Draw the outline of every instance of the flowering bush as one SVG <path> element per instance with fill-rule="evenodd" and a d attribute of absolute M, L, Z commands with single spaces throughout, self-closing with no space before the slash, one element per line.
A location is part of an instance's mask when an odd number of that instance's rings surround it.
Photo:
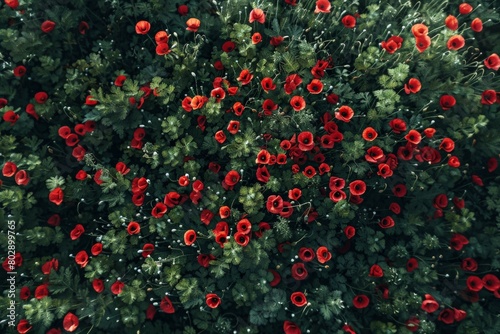
<path fill-rule="evenodd" d="M 16 221 L 16 253 L 13 259 L 2 253 L 5 272 L 16 272 L 16 320 L 2 323 L 5 329 L 13 325 L 19 333 L 101 332 L 208 333 L 400 333 L 419 332 L 494 333 L 499 324 L 498 231 L 500 212 L 498 161 L 500 150 L 498 55 L 498 11 L 489 3 L 387 1 L 289 0 L 251 2 L 246 0 L 169 2 L 161 1 L 53 1 L 5 0 L 0 12 L 0 54 L 3 64 L 0 86 L 1 219 Z M 8 318 L 8 293 L 0 297 L 3 320 Z M 2 225 L 2 245 L 8 245 L 7 226 Z"/>

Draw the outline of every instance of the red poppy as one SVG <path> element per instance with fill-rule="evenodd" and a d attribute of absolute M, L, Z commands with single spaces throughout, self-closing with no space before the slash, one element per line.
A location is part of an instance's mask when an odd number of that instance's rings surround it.
<path fill-rule="evenodd" d="M 487 275 L 483 276 L 482 280 L 484 288 L 488 290 L 489 291 L 493 292 L 497 291 L 500 287 L 500 280 L 493 274 L 485 274 Z"/>
<path fill-rule="evenodd" d="M 381 47 L 385 49 L 389 54 L 393 54 L 394 53 L 399 49 L 401 48 L 403 40 L 400 36 L 391 36 L 390 38 L 385 41 L 381 41 Z"/>
<path fill-rule="evenodd" d="M 246 85 L 250 83 L 253 78 L 253 74 L 247 69 L 243 69 L 240 73 L 238 78 L 237 79 L 242 85 Z"/>
<path fill-rule="evenodd" d="M 286 94 L 291 94 L 302 82 L 302 81 L 301 77 L 297 74 L 289 74 L 285 80 L 284 89 Z"/>
<path fill-rule="evenodd" d="M 454 250 L 459 251 L 466 245 L 469 244 L 469 240 L 464 236 L 460 234 L 456 233 L 454 234 L 453 234 L 451 239 L 450 240 L 450 245 Z"/>
<path fill-rule="evenodd" d="M 310 94 L 319 94 L 322 92 L 324 84 L 319 80 L 317 79 L 312 79 L 311 81 L 306 87 Z"/>
<path fill-rule="evenodd" d="M 117 281 L 112 284 L 110 288 L 111 292 L 115 295 L 120 295 L 125 285 L 123 282 L 117 280 Z"/>
<path fill-rule="evenodd" d="M 236 44 L 232 41 L 225 41 L 222 46 L 222 50 L 227 53 L 234 51 L 235 47 L 236 49 Z"/>
<path fill-rule="evenodd" d="M 57 187 L 49 193 L 49 200 L 53 203 L 57 205 L 60 205 L 63 201 L 64 195 L 63 190 L 59 187 Z"/>
<path fill-rule="evenodd" d="M 451 37 L 450 37 L 448 41 L 447 42 L 447 46 L 449 50 L 457 51 L 463 47 L 464 47 L 465 43 L 465 39 L 460 35 L 455 35 Z"/>
<path fill-rule="evenodd" d="M 78 327 L 78 326 L 80 323 L 77 316 L 70 312 L 69 312 L 64 316 L 63 323 L 63 329 L 69 332 L 74 332 Z"/>
<path fill-rule="evenodd" d="M 78 252 L 75 257 L 75 262 L 82 268 L 83 268 L 88 264 L 89 258 L 89 257 L 86 251 L 85 250 L 81 250 L 83 251 Z"/>
<path fill-rule="evenodd" d="M 268 211 L 275 214 L 279 214 L 283 208 L 283 199 L 278 195 L 270 195 L 267 200 L 266 205 L 266 207 Z"/>
<path fill-rule="evenodd" d="M 200 20 L 199 20 L 195 18 L 191 18 L 186 21 L 187 28 L 186 29 L 186 30 L 194 32 L 197 32 L 199 28 L 201 23 Z"/>
<path fill-rule="evenodd" d="M 314 137 L 312 133 L 308 131 L 302 131 L 297 137 L 298 144 L 298 148 L 302 151 L 309 151 L 313 149 L 314 147 Z"/>
<path fill-rule="evenodd" d="M 254 23 L 252 22 L 256 21 L 259 23 L 264 24 L 265 22 L 265 15 L 262 9 L 256 8 L 254 10 L 253 8 L 249 15 L 249 23 Z"/>
<path fill-rule="evenodd" d="M 79 224 L 77 224 L 70 233 L 70 236 L 71 240 L 75 240 L 79 238 L 85 231 L 83 225 Z"/>
<path fill-rule="evenodd" d="M 306 103 L 303 97 L 301 96 L 293 96 L 290 101 L 290 104 L 295 111 L 298 112 L 302 110 L 306 107 Z"/>
<path fill-rule="evenodd" d="M 12 127 L 15 123 L 16 123 L 20 116 L 17 114 L 12 110 L 7 110 L 3 115 L 3 120 L 6 122 L 10 123 Z"/>
<path fill-rule="evenodd" d="M 253 45 L 260 43 L 262 40 L 262 36 L 259 32 L 255 32 L 252 36 L 252 44 L 255 44 Z"/>
<path fill-rule="evenodd" d="M 424 134 L 427 138 L 432 138 L 436 132 L 436 129 L 432 128 L 427 128 L 423 130 Z"/>
<path fill-rule="evenodd" d="M 354 16 L 350 15 L 347 15 L 343 17 L 342 20 L 341 20 L 344 26 L 344 27 L 353 29 L 356 25 L 356 19 Z"/>
<path fill-rule="evenodd" d="M 304 263 L 300 262 L 292 265 L 291 272 L 292 277 L 296 280 L 304 280 L 308 277 L 308 273 L 305 267 Z"/>
<path fill-rule="evenodd" d="M 181 16 L 185 16 L 187 15 L 189 11 L 189 7 L 185 4 L 181 4 L 183 5 L 178 5 L 177 10 L 178 14 Z"/>
<path fill-rule="evenodd" d="M 465 15 L 466 15 L 472 12 L 473 8 L 470 4 L 464 2 L 459 5 L 459 10 L 460 14 Z"/>
<path fill-rule="evenodd" d="M 456 17 L 452 15 L 450 15 L 445 18 L 445 24 L 447 28 L 454 31 L 458 29 L 458 21 Z"/>
<path fill-rule="evenodd" d="M 437 301 L 429 294 L 425 294 L 425 298 L 422 303 L 420 308 L 428 313 L 432 313 L 436 311 L 439 307 L 439 305 Z"/>
<path fill-rule="evenodd" d="M 489 89 L 491 90 L 484 90 L 481 96 L 481 104 L 487 105 L 491 105 L 495 104 L 498 101 L 496 92 L 497 91 Z"/>
<path fill-rule="evenodd" d="M 4 1 L 6 5 L 12 9 L 16 9 L 19 5 L 19 1 L 17 0 L 6 0 Z"/>
<path fill-rule="evenodd" d="M 261 80 L 261 85 L 263 89 L 267 94 L 268 92 L 276 89 L 276 85 L 274 84 L 273 79 L 269 77 L 266 77 Z"/>
<path fill-rule="evenodd" d="M 415 258 L 411 258 L 407 261 L 406 265 L 406 269 L 408 272 L 412 272 L 416 269 L 418 268 L 419 264 L 418 265 L 418 260 Z"/>
<path fill-rule="evenodd" d="M 430 45 L 431 44 L 431 40 L 429 36 L 426 35 L 421 37 L 416 37 L 416 46 L 417 50 L 421 53 L 425 51 Z"/>
<path fill-rule="evenodd" d="M 441 142 L 439 146 L 439 149 L 441 149 L 449 153 L 450 152 L 454 150 L 455 146 L 455 144 L 453 140 L 449 138 L 444 138 Z"/>
<path fill-rule="evenodd" d="M 41 30 L 45 33 L 49 33 L 55 29 L 56 23 L 52 21 L 48 20 L 45 20 L 41 25 Z"/>
<path fill-rule="evenodd" d="M 417 317 L 413 316 L 407 320 L 405 324 L 407 329 L 412 332 L 416 332 L 419 328 L 420 321 Z"/>
<path fill-rule="evenodd" d="M 19 77 L 21 77 L 25 75 L 26 73 L 26 67 L 20 65 L 15 68 L 14 68 L 13 72 L 14 76 Z"/>
<path fill-rule="evenodd" d="M 205 298 L 207 306 L 214 309 L 218 307 L 220 305 L 221 301 L 220 297 L 216 294 L 212 293 L 208 294 L 207 294 Z"/>
<path fill-rule="evenodd" d="M 127 231 L 129 235 L 139 234 L 140 232 L 140 227 L 139 223 L 133 221 L 129 223 L 127 227 Z"/>
<path fill-rule="evenodd" d="M 384 163 L 380 163 L 378 166 L 378 170 L 377 175 L 378 175 L 384 178 L 384 179 L 393 175 L 393 172 L 389 165 L 388 165 Z"/>
<path fill-rule="evenodd" d="M 227 127 L 227 131 L 232 134 L 234 135 L 238 133 L 240 124 L 240 122 L 235 120 L 231 120 L 228 125 Z"/>
<path fill-rule="evenodd" d="M 27 115 L 28 114 L 37 120 L 38 120 L 40 116 L 36 113 L 35 106 L 33 104 L 29 103 L 26 107 L 25 111 L 26 111 Z"/>
<path fill-rule="evenodd" d="M 443 110 L 448 110 L 452 108 L 456 104 L 456 100 L 453 96 L 449 95 L 442 95 L 440 99 L 440 105 Z"/>
<path fill-rule="evenodd" d="M 197 260 L 200 265 L 201 266 L 207 268 L 209 267 L 210 263 L 210 261 L 212 261 L 216 259 L 212 254 L 200 254 L 197 256 Z"/>
<path fill-rule="evenodd" d="M 448 199 L 446 195 L 447 194 L 439 194 L 434 198 L 433 205 L 436 209 L 443 209 L 447 207 L 448 203 Z"/>
<path fill-rule="evenodd" d="M 224 99 L 226 94 L 223 88 L 219 87 L 217 88 L 215 88 L 211 91 L 210 96 L 214 98 L 216 103 L 218 103 Z"/>
<path fill-rule="evenodd" d="M 353 299 L 353 305 L 355 308 L 362 309 L 368 307 L 370 301 L 368 297 L 368 296 L 362 294 L 360 295 L 356 295 Z"/>
<path fill-rule="evenodd" d="M 292 304 L 293 304 L 298 307 L 302 307 L 306 305 L 307 305 L 307 300 L 305 295 L 301 292 L 293 292 L 290 297 Z"/>
<path fill-rule="evenodd" d="M 371 127 L 368 127 L 364 129 L 362 133 L 362 138 L 367 141 L 372 141 L 376 139 L 378 135 L 378 134 L 375 129 Z"/>
<path fill-rule="evenodd" d="M 316 175 L 316 171 L 314 167 L 312 166 L 308 166 L 303 170 L 302 174 L 308 178 L 311 178 L 315 176 Z"/>
<path fill-rule="evenodd" d="M 348 106 L 342 105 L 335 113 L 335 118 L 344 122 L 349 123 L 353 116 L 354 116 L 354 112 L 353 109 Z"/>
<path fill-rule="evenodd" d="M 366 184 L 364 181 L 360 180 L 354 180 L 349 184 L 349 188 L 351 195 L 355 195 L 358 196 L 363 195 L 366 191 Z"/>
<path fill-rule="evenodd" d="M 395 224 L 393 217 L 387 216 L 383 218 L 379 221 L 379 226 L 382 228 L 390 228 L 394 226 Z"/>
<path fill-rule="evenodd" d="M 148 33 L 151 27 L 150 23 L 148 21 L 144 21 L 138 21 L 135 26 L 135 31 L 137 34 L 141 34 L 144 35 Z"/>
<path fill-rule="evenodd" d="M 182 102 L 182 108 L 187 112 L 191 112 L 193 109 L 192 105 L 191 107 L 192 98 L 188 96 L 184 98 Z"/>
<path fill-rule="evenodd" d="M 196 240 L 197 234 L 195 233 L 197 232 L 192 229 L 188 230 L 184 233 L 184 242 L 186 246 L 191 246 Z"/>
<path fill-rule="evenodd" d="M 500 57 L 495 53 L 493 53 L 484 60 L 484 65 L 489 69 L 491 69 L 497 71 L 500 67 Z"/>
<path fill-rule="evenodd" d="M 314 12 L 315 14 L 322 13 L 330 13 L 331 7 L 331 3 L 328 1 L 330 0 L 317 0 L 316 3 L 316 7 Z"/>
<path fill-rule="evenodd" d="M 302 261 L 307 262 L 314 260 L 315 256 L 314 250 L 311 248 L 302 247 L 299 249 L 298 256 Z"/>
<path fill-rule="evenodd" d="M 411 78 L 408 82 L 408 83 L 404 85 L 404 89 L 406 94 L 415 93 L 419 92 L 421 89 L 421 84 L 419 80 L 415 78 Z"/>
<path fill-rule="evenodd" d="M 394 133 L 399 134 L 406 131 L 407 127 L 406 123 L 404 120 L 397 118 L 393 118 L 389 123 L 389 125 Z"/>
<path fill-rule="evenodd" d="M 222 130 L 220 130 L 216 132 L 214 136 L 215 140 L 221 144 L 223 144 L 226 140 L 226 136 Z"/>
<path fill-rule="evenodd" d="M 379 278 L 384 276 L 383 270 L 379 265 L 375 264 L 373 265 L 372 265 L 370 269 L 369 274 L 370 277 L 374 277 Z"/>
<path fill-rule="evenodd" d="M 470 28 L 475 32 L 481 32 L 483 29 L 483 24 L 481 19 L 479 18 L 475 18 L 471 23 Z"/>
<path fill-rule="evenodd" d="M 281 36 L 272 36 L 270 40 L 270 44 L 275 47 L 279 46 L 284 40 L 285 39 Z"/>
<path fill-rule="evenodd" d="M 467 288 L 472 291 L 478 292 L 478 291 L 482 290 L 483 286 L 483 280 L 477 276 L 469 276 L 466 281 Z"/>
<path fill-rule="evenodd" d="M 24 186 L 28 184 L 30 180 L 30 179 L 27 172 L 24 170 L 19 170 L 15 175 L 15 180 L 16 184 L 20 186 Z"/>
<path fill-rule="evenodd" d="M 497 168 L 498 166 L 498 162 L 496 158 L 494 157 L 492 157 L 488 159 L 487 164 L 487 169 L 489 173 L 490 173 L 494 172 Z"/>
<path fill-rule="evenodd" d="M 428 27 L 423 24 L 419 23 L 412 26 L 411 31 L 415 38 L 425 36 L 428 34 Z"/>
<path fill-rule="evenodd" d="M 193 110 L 201 109 L 208 100 L 209 99 L 205 96 L 197 95 L 191 99 L 191 103 L 190 103 Z"/>
<path fill-rule="evenodd" d="M 160 304 L 160 309 L 164 312 L 168 314 L 172 314 L 175 313 L 175 309 L 171 301 L 168 297 L 169 296 L 164 296 L 161 301 Z"/>
<path fill-rule="evenodd" d="M 233 170 L 232 170 L 227 173 L 223 182 L 229 187 L 233 187 L 234 186 L 239 182 L 241 177 L 239 173 L 237 171 Z"/>
<path fill-rule="evenodd" d="M 34 294 L 35 298 L 39 300 L 44 298 L 48 296 L 49 295 L 48 284 L 40 284 L 35 290 Z"/>
<path fill-rule="evenodd" d="M 233 237 L 236 243 L 241 246 L 245 248 L 248 244 L 250 240 L 250 235 L 241 231 L 237 231 L 239 232 L 234 233 Z"/>
<path fill-rule="evenodd" d="M 438 319 L 446 324 L 452 324 L 455 320 L 455 313 L 453 309 L 447 308 L 443 310 L 442 310 L 438 316 Z"/>
<path fill-rule="evenodd" d="M 162 30 L 163 31 L 158 31 L 155 35 L 155 42 L 158 44 L 164 43 L 168 43 L 169 39 L 168 33 L 166 31 Z M 116 82 L 115 83 L 116 85 Z"/>
<path fill-rule="evenodd" d="M 330 260 L 332 256 L 332 255 L 328 250 L 328 248 L 324 246 L 321 246 L 317 249 L 316 254 L 319 263 L 323 264 Z"/>

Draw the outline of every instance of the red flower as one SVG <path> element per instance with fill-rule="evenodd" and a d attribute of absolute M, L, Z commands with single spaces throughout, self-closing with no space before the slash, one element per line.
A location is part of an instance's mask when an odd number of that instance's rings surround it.
<path fill-rule="evenodd" d="M 186 30 L 194 32 L 197 32 L 199 28 L 201 23 L 200 20 L 199 20 L 195 18 L 191 18 L 186 21 L 187 28 L 186 29 Z"/>
<path fill-rule="evenodd" d="M 404 120 L 397 118 L 393 119 L 389 122 L 389 125 L 394 133 L 399 134 L 406 131 L 407 127 L 406 123 Z"/>
<path fill-rule="evenodd" d="M 354 116 L 354 112 L 353 109 L 348 106 L 342 105 L 335 113 L 335 118 L 344 122 L 349 123 L 353 116 Z"/>
<path fill-rule="evenodd" d="M 467 314 L 464 310 L 454 309 L 453 308 L 454 312 L 454 320 L 458 322 L 461 321 L 466 318 Z"/>
<path fill-rule="evenodd" d="M 310 94 L 319 94 L 322 92 L 323 88 L 323 84 L 320 80 L 316 79 L 312 79 L 311 81 L 306 87 Z"/>
<path fill-rule="evenodd" d="M 129 223 L 127 227 L 127 231 L 129 235 L 139 234 L 140 232 L 140 225 L 136 222 L 133 221 Z"/>
<path fill-rule="evenodd" d="M 151 27 L 150 23 L 148 21 L 144 21 L 144 20 L 136 23 L 135 28 L 136 33 L 144 35 L 148 33 Z"/>
<path fill-rule="evenodd" d="M 38 120 L 40 116 L 36 113 L 35 106 L 33 104 L 29 103 L 26 107 L 25 111 L 26 111 L 27 115 L 28 114 L 37 120 Z"/>
<path fill-rule="evenodd" d="M 411 31 L 415 38 L 426 36 L 428 33 L 428 27 L 423 24 L 421 24 L 420 23 L 412 26 Z"/>
<path fill-rule="evenodd" d="M 371 277 L 375 277 L 379 278 L 384 276 L 383 270 L 379 265 L 375 264 L 373 265 L 372 265 L 369 272 L 369 276 Z"/>
<path fill-rule="evenodd" d="M 146 319 L 151 320 L 153 320 L 156 313 L 156 309 L 154 305 L 152 304 L 150 304 L 147 309 L 146 312 Z"/>
<path fill-rule="evenodd" d="M 293 304 L 298 307 L 302 307 L 306 305 L 307 305 L 307 300 L 305 295 L 301 292 L 293 292 L 290 297 L 292 304 Z M 286 330 L 285 331 L 286 333 Z"/>
<path fill-rule="evenodd" d="M 84 21 L 82 21 L 79 23 L 78 30 L 81 35 L 85 35 L 87 31 L 90 27 L 88 23 Z"/>
<path fill-rule="evenodd" d="M 479 176 L 475 175 L 471 175 L 473 176 L 471 178 L 473 183 L 477 185 L 482 187 L 483 185 L 484 187 L 484 184 L 482 180 Z"/>
<path fill-rule="evenodd" d="M 368 307 L 370 301 L 368 297 L 366 295 L 360 294 L 362 295 L 356 295 L 353 299 L 353 304 L 355 308 L 362 309 Z"/>
<path fill-rule="evenodd" d="M 70 236 L 71 240 L 75 240 L 79 238 L 85 231 L 83 225 L 79 224 L 78 223 L 70 233 Z"/>
<path fill-rule="evenodd" d="M 238 133 L 239 129 L 240 123 L 239 121 L 231 120 L 228 125 L 227 130 L 230 133 L 234 135 Z"/>
<path fill-rule="evenodd" d="M 292 277 L 296 280 L 304 280 L 308 277 L 308 273 L 305 267 L 304 263 L 299 262 L 292 265 L 291 272 Z"/>
<path fill-rule="evenodd" d="M 448 165 L 451 167 L 456 168 L 460 167 L 460 160 L 455 156 L 450 156 L 448 161 Z"/>
<path fill-rule="evenodd" d="M 481 96 L 481 103 L 485 105 L 491 105 L 497 102 L 497 94 L 495 90 L 484 90 Z"/>
<path fill-rule="evenodd" d="M 16 123 L 20 116 L 17 114 L 12 110 L 7 110 L 3 115 L 3 119 L 5 122 L 9 122 L 11 125 L 12 126 Z"/>
<path fill-rule="evenodd" d="M 465 39 L 460 35 L 455 35 L 451 37 L 450 37 L 447 43 L 447 46 L 449 50 L 457 51 L 463 47 L 464 47 L 465 43 Z"/>
<path fill-rule="evenodd" d="M 241 82 L 242 85 L 246 85 L 250 83 L 253 78 L 253 76 L 248 69 L 243 69 L 240 73 L 239 77 L 236 79 Z"/>
<path fill-rule="evenodd" d="M 154 250 L 154 245 L 150 243 L 147 243 L 143 245 L 141 256 L 142 254 L 143 258 L 147 258 Z"/>
<path fill-rule="evenodd" d="M 434 198 L 433 205 L 436 209 L 443 209 L 447 207 L 448 203 L 448 199 L 446 195 L 447 194 L 439 194 Z"/>
<path fill-rule="evenodd" d="M 210 263 L 210 261 L 212 261 L 216 259 L 212 254 L 200 254 L 197 256 L 197 260 L 200 265 L 201 266 L 207 268 L 209 267 Z"/>
<path fill-rule="evenodd" d="M 314 167 L 312 166 L 307 166 L 302 173 L 304 173 L 302 174 L 308 178 L 311 178 L 315 176 L 316 175 L 316 171 Z"/>
<path fill-rule="evenodd" d="M 354 237 L 356 233 L 356 231 L 355 227 L 347 225 L 344 229 L 344 233 L 348 240 Z"/>
<path fill-rule="evenodd" d="M 267 94 L 268 92 L 276 89 L 276 85 L 274 84 L 273 79 L 269 77 L 266 77 L 261 80 L 261 85 L 263 89 Z"/>
<path fill-rule="evenodd" d="M 116 281 L 116 282 L 112 284 L 110 288 L 112 293 L 115 295 L 120 295 L 125 285 L 124 283 L 120 281 Z"/>
<path fill-rule="evenodd" d="M 403 39 L 399 36 L 392 36 L 386 41 L 382 41 L 381 43 L 381 47 L 385 49 L 389 54 L 392 54 L 400 48 L 401 48 L 403 41 Z"/>
<path fill-rule="evenodd" d="M 493 292 L 497 291 L 500 287 L 500 280 L 493 274 L 486 274 L 483 278 L 482 280 L 484 288 L 492 292 Z"/>
<path fill-rule="evenodd" d="M 481 32 L 483 29 L 483 24 L 481 19 L 479 18 L 475 18 L 471 23 L 470 28 L 475 32 Z"/>
<path fill-rule="evenodd" d="M 469 276 L 466 281 L 467 288 L 471 291 L 478 292 L 483 289 L 483 280 L 477 276 Z"/>
<path fill-rule="evenodd" d="M 456 104 L 456 100 L 453 96 L 449 95 L 442 95 L 440 99 L 440 105 L 443 110 L 448 110 L 452 108 Z"/>
<path fill-rule="evenodd" d="M 407 191 L 407 189 L 405 185 L 403 184 L 397 184 L 397 185 L 393 187 L 392 191 L 395 196 L 398 197 L 403 197 L 406 195 Z"/>
<path fill-rule="evenodd" d="M 439 305 L 435 299 L 429 294 L 425 294 L 425 298 L 422 303 L 420 308 L 428 313 L 432 313 L 436 311 L 439 307 Z"/>
<path fill-rule="evenodd" d="M 222 50 L 227 53 L 234 51 L 234 50 L 236 46 L 234 42 L 232 41 L 225 41 L 222 46 Z"/>
<path fill-rule="evenodd" d="M 397 203 L 394 202 L 390 204 L 389 208 L 393 213 L 398 214 L 401 212 L 401 209 L 398 203 Z"/>
<path fill-rule="evenodd" d="M 352 326 L 348 325 L 349 324 L 344 324 L 344 326 L 342 328 L 346 333 L 351 334 L 356 334 L 356 333 Z"/>
<path fill-rule="evenodd" d="M 459 10 L 460 14 L 465 15 L 466 15 L 472 12 L 473 8 L 470 4 L 464 2 L 459 5 Z"/>
<path fill-rule="evenodd" d="M 405 324 L 407 329 L 412 332 L 416 332 L 419 328 L 419 325 L 420 321 L 417 317 L 413 316 L 407 320 Z"/>
<path fill-rule="evenodd" d="M 297 136 L 298 146 L 301 151 L 309 151 L 313 149 L 314 147 L 314 137 L 312 133 L 308 131 L 303 131 Z"/>
<path fill-rule="evenodd" d="M 306 107 L 306 103 L 303 97 L 301 96 L 295 96 L 291 98 L 290 103 L 290 104 L 295 111 L 298 112 L 302 110 Z"/>
<path fill-rule="evenodd" d="M 220 297 L 216 294 L 210 293 L 211 294 L 207 294 L 205 298 L 207 306 L 214 309 L 216 308 L 220 305 L 221 301 Z"/>
<path fill-rule="evenodd" d="M 325 263 L 331 259 L 332 255 L 325 246 L 321 246 L 317 249 L 316 254 L 319 263 L 323 264 Z"/>
<path fill-rule="evenodd" d="M 35 290 L 34 294 L 35 298 L 39 300 L 44 298 L 48 296 L 49 294 L 48 288 L 48 284 L 40 284 Z"/>
<path fill-rule="evenodd" d="M 484 61 L 484 65 L 489 69 L 491 69 L 497 71 L 500 67 L 500 57 L 495 53 L 493 53 L 493 54 L 487 57 Z"/>
<path fill-rule="evenodd" d="M 393 172 L 389 165 L 388 165 L 384 163 L 380 163 L 378 166 L 378 170 L 377 175 L 378 175 L 384 178 L 384 179 L 393 175 Z"/>
<path fill-rule="evenodd" d="M 173 305 L 171 301 L 168 297 L 169 296 L 164 296 L 161 301 L 160 304 L 160 309 L 164 312 L 170 314 L 176 313 Z"/>
<path fill-rule="evenodd" d="M 411 78 L 408 83 L 404 85 L 404 89 L 406 94 L 415 93 L 419 92 L 421 89 L 421 84 L 419 80 L 415 78 Z"/>
<path fill-rule="evenodd" d="M 250 240 L 250 238 L 249 234 L 246 234 L 241 231 L 237 231 L 239 232 L 234 233 L 233 237 L 236 243 L 241 246 L 245 248 L 248 244 Z"/>
<path fill-rule="evenodd" d="M 249 23 L 253 23 L 255 21 L 260 22 L 258 23 L 264 24 L 265 22 L 265 15 L 262 9 L 256 8 L 254 10 L 253 8 L 249 15 Z"/>
<path fill-rule="evenodd" d="M 341 21 L 342 21 L 343 25 L 347 28 L 354 28 L 356 25 L 356 19 L 354 16 L 350 15 L 347 15 L 343 17 Z"/>
<path fill-rule="evenodd" d="M 425 51 L 430 45 L 431 44 L 431 40 L 429 36 L 426 35 L 421 37 L 416 37 L 416 46 L 417 50 L 421 53 Z"/>
<path fill-rule="evenodd" d="M 19 5 L 19 1 L 17 0 L 6 0 L 4 1 L 6 5 L 12 9 L 16 9 Z"/>
<path fill-rule="evenodd" d="M 408 272 L 412 272 L 416 269 L 418 268 L 418 260 L 414 258 L 410 258 L 407 262 L 406 265 L 406 269 Z"/>
<path fill-rule="evenodd" d="M 278 214 L 282 211 L 283 207 L 283 201 L 281 197 L 282 196 L 270 195 L 267 200 L 266 205 L 267 210 L 272 213 L 277 214 Z"/>
<path fill-rule="evenodd" d="M 285 39 L 281 36 L 272 36 L 270 40 L 270 44 L 275 47 L 279 46 L 283 41 Z"/>
<path fill-rule="evenodd" d="M 368 127 L 364 129 L 362 133 L 362 138 L 367 141 L 372 141 L 376 139 L 378 135 L 378 134 L 375 129 L 371 127 Z"/>
<path fill-rule="evenodd" d="M 291 94 L 302 82 L 302 81 L 301 77 L 297 74 L 290 74 L 292 75 L 288 75 L 285 81 L 284 88 L 286 94 Z"/>
<path fill-rule="evenodd" d="M 458 251 L 460 251 L 463 247 L 465 245 L 469 244 L 469 242 L 467 238 L 460 234 L 457 233 L 453 234 L 451 239 L 450 242 L 450 246 L 454 249 Z"/>
<path fill-rule="evenodd" d="M 29 287 L 25 286 L 23 286 L 20 290 L 20 298 L 21 300 L 25 300 L 29 299 L 29 298 L 31 294 Z"/>
<path fill-rule="evenodd" d="M 15 180 L 16 184 L 20 186 L 24 186 L 28 184 L 30 180 L 30 179 L 27 172 L 24 170 L 19 170 L 15 175 Z"/>
<path fill-rule="evenodd" d="M 222 144 L 226 141 L 226 136 L 222 130 L 220 130 L 216 132 L 214 137 L 216 141 Z"/>
<path fill-rule="evenodd" d="M 4 164 L 4 165 L 2 169 L 2 173 L 4 177 L 11 177 L 15 175 L 17 171 L 17 167 L 15 163 L 8 161 Z"/>
<path fill-rule="evenodd" d="M 301 260 L 305 262 L 309 262 L 313 260 L 314 260 L 315 256 L 314 250 L 311 248 L 301 247 L 299 250 L 298 255 Z"/>
<path fill-rule="evenodd" d="M 52 21 L 48 20 L 45 20 L 41 25 L 41 30 L 45 33 L 49 33 L 55 29 L 56 23 Z"/>
<path fill-rule="evenodd" d="M 488 172 L 492 173 L 493 172 L 497 169 L 498 165 L 498 162 L 496 158 L 494 157 L 492 157 L 488 159 L 487 164 L 487 168 Z"/>
<path fill-rule="evenodd" d="M 177 6 L 177 11 L 180 16 L 185 16 L 187 15 L 189 11 L 189 7 L 185 4 L 184 4 Z"/>
<path fill-rule="evenodd" d="M 155 51 L 158 56 L 163 56 L 169 54 L 171 50 L 167 43 L 158 43 L 158 45 L 156 47 Z"/>
<path fill-rule="evenodd" d="M 392 217 L 388 216 L 386 216 L 380 220 L 379 225 L 382 228 L 390 228 L 394 226 L 395 224 L 395 223 Z"/>
<path fill-rule="evenodd" d="M 88 264 L 89 258 L 89 257 L 86 251 L 85 250 L 81 250 L 83 251 L 78 252 L 75 257 L 75 262 L 82 268 L 83 268 Z"/>
<path fill-rule="evenodd" d="M 455 321 L 454 317 L 455 318 L 454 310 L 449 308 L 445 308 L 447 309 L 442 310 L 438 316 L 438 319 L 446 324 L 451 324 Z"/>
<path fill-rule="evenodd" d="M 356 196 L 362 195 L 365 193 L 366 189 L 366 184 L 364 181 L 360 180 L 354 180 L 349 184 L 349 188 L 351 195 L 358 195 Z"/>
<path fill-rule="evenodd" d="M 262 40 L 262 36 L 259 32 L 255 32 L 252 36 L 252 44 L 256 45 L 257 44 L 261 42 Z"/>
<path fill-rule="evenodd" d="M 452 15 L 450 15 L 445 18 L 445 24 L 447 28 L 454 31 L 458 29 L 458 21 L 456 17 Z"/>
<path fill-rule="evenodd" d="M 326 101 L 330 104 L 337 104 L 339 101 L 339 96 L 335 94 L 331 93 L 326 96 Z"/>
<path fill-rule="evenodd" d="M 94 256 L 98 256 L 102 251 L 103 247 L 102 243 L 98 242 L 91 247 L 91 254 Z"/>
<path fill-rule="evenodd" d="M 241 176 L 240 175 L 237 171 L 233 170 L 232 170 L 227 173 L 223 182 L 225 185 L 232 189 L 240 180 Z"/>
<path fill-rule="evenodd" d="M 184 233 L 184 242 L 186 246 L 191 246 L 196 240 L 197 234 L 196 236 L 196 231 L 195 231 L 192 229 L 188 230 Z"/>
<path fill-rule="evenodd" d="M 25 75 L 26 73 L 26 67 L 20 65 L 15 68 L 14 68 L 13 72 L 14 76 L 19 77 L 21 77 Z"/>
<path fill-rule="evenodd" d="M 331 7 L 331 3 L 328 1 L 330 0 L 317 0 L 316 3 L 316 7 L 314 12 L 315 14 L 322 13 L 330 13 Z"/>
<path fill-rule="evenodd" d="M 17 327 L 17 329 L 18 333 L 23 334 L 27 333 L 32 327 L 32 325 L 25 319 L 21 319 L 18 324 Z"/>
<path fill-rule="evenodd" d="M 64 194 L 62 189 L 59 187 L 57 187 L 49 193 L 49 200 L 53 203 L 57 205 L 60 205 L 63 201 Z"/>
<path fill-rule="evenodd" d="M 477 261 L 472 258 L 469 257 L 462 260 L 461 267 L 462 270 L 467 271 L 476 271 L 478 267 Z"/>

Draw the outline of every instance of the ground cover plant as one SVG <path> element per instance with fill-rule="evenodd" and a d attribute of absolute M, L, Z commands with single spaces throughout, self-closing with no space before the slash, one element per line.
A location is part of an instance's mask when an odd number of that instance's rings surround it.
<path fill-rule="evenodd" d="M 494 1 L 388 1 L 292 0 L 162 1 L 4 0 L 0 8 L 0 167 L 0 219 L 3 271 L 0 319 L 1 330 L 11 333 L 289 333 L 496 333 L 499 327 L 499 251 L 500 195 L 498 162 L 500 151 L 499 13 Z"/>

